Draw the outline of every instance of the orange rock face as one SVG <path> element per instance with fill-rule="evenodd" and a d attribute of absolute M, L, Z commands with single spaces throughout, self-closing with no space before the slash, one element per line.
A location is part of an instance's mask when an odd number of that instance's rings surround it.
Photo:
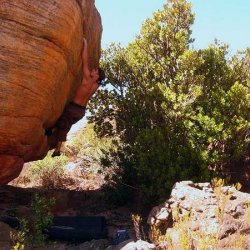
<path fill-rule="evenodd" d="M 100 55 L 100 46 L 102 29 L 100 16 L 95 7 L 94 0 L 45 0 L 41 1 L 33 0 L 0 0 L 0 185 L 5 184 L 19 175 L 24 162 L 42 159 L 48 153 L 48 144 L 45 129 L 54 125 L 63 110 L 65 105 L 71 98 L 77 86 L 81 80 L 81 58 L 82 40 L 84 36 L 88 40 L 90 68 L 98 67 Z"/>

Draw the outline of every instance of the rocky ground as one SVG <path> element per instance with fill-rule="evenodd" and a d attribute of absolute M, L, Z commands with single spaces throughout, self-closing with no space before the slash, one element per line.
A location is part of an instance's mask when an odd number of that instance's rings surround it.
<path fill-rule="evenodd" d="M 165 203 L 152 209 L 148 218 L 148 222 L 151 226 L 159 228 L 164 231 L 164 236 L 168 235 L 168 241 L 160 241 L 161 249 L 172 249 L 171 246 L 175 249 L 208 249 L 225 250 L 250 249 L 250 194 L 241 192 L 238 190 L 240 186 L 223 186 L 223 181 L 219 180 L 212 185 L 209 183 L 194 183 L 191 181 L 184 181 L 175 184 L 170 197 Z"/>
<path fill-rule="evenodd" d="M 35 192 L 47 197 L 53 197 L 55 200 L 55 204 L 53 207 L 53 214 L 56 216 L 104 216 L 107 222 L 108 238 L 106 241 L 94 241 L 76 246 L 69 246 L 66 244 L 58 244 L 56 249 L 103 249 L 113 244 L 117 230 L 124 229 L 127 231 L 129 236 L 132 241 L 136 239 L 132 221 L 131 214 L 136 212 L 134 206 L 120 207 L 115 207 L 106 202 L 102 188 L 104 182 L 104 174 L 99 173 L 96 171 L 92 171 L 91 159 L 80 158 L 72 158 L 65 168 L 64 186 L 60 189 L 55 190 L 45 189 L 38 183 L 34 183 L 27 179 L 29 167 L 29 164 L 26 164 L 21 175 L 15 180 L 10 183 L 10 184 L 0 188 L 0 216 L 5 215 L 14 209 L 15 211 L 15 215 L 21 218 L 29 216 L 32 212 L 30 206 L 32 197 Z M 1 224 L 1 230 L 6 233 L 3 238 L 0 231 L 0 250 L 11 248 L 1 248 L 1 242 L 9 233 L 10 229 L 8 226 Z"/>
<path fill-rule="evenodd" d="M 167 249 L 180 250 L 185 249 L 223 250 L 250 249 L 250 194 L 238 191 L 239 186 L 225 186 L 222 180 L 218 180 L 212 183 L 195 183 L 188 181 L 176 183 L 169 198 L 162 204 L 149 210 L 136 208 L 132 206 L 114 208 L 106 202 L 102 188 L 105 182 L 103 173 L 92 170 L 98 168 L 89 158 L 72 158 L 65 168 L 65 182 L 62 189 L 52 190 L 43 188 L 37 183 L 27 181 L 25 172 L 29 169 L 28 164 L 20 177 L 8 185 L 0 188 L 0 216 L 15 210 L 15 214 L 20 218 L 29 216 L 31 212 L 30 204 L 32 195 L 36 193 L 55 198 L 55 203 L 52 214 L 60 216 L 103 216 L 107 219 L 108 238 L 103 240 L 94 240 L 76 245 L 63 242 L 59 242 L 47 247 L 48 249 L 71 250 L 116 250 L 120 249 L 127 250 Z M 148 233 L 147 241 L 136 240 L 136 232 L 131 217 L 134 213 L 139 213 L 153 230 Z M 12 229 L 4 223 L 0 223 L 0 250 L 10 250 L 10 233 Z M 120 229 L 126 229 L 130 239 L 118 245 L 114 245 L 115 233 Z"/>

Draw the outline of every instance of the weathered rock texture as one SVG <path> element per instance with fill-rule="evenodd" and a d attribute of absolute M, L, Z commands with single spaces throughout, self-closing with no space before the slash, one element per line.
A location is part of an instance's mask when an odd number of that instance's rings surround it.
<path fill-rule="evenodd" d="M 102 28 L 100 16 L 95 7 L 94 0 L 45 0 L 41 1 L 33 0 L 0 0 L 0 185 L 8 182 L 18 176 L 22 169 L 23 163 L 43 158 L 48 150 L 47 138 L 44 133 L 46 128 L 54 125 L 63 110 L 65 104 L 69 101 L 81 79 L 81 52 L 83 35 L 87 38 L 89 45 L 90 67 L 97 67 L 100 55 L 100 45 Z"/>
<path fill-rule="evenodd" d="M 167 233 L 172 240 L 175 249 L 181 249 L 181 239 L 186 238 L 191 249 L 250 249 L 250 194 L 245 193 L 238 191 L 233 187 L 227 186 L 226 187 L 212 188 L 209 183 L 200 183 L 196 184 L 190 181 L 176 183 L 172 191 L 170 199 L 160 206 L 153 208 L 149 216 L 148 221 L 150 225 L 160 229 Z M 205 244 L 206 248 L 202 248 L 200 244 Z M 169 247 L 167 243 L 165 247 Z"/>

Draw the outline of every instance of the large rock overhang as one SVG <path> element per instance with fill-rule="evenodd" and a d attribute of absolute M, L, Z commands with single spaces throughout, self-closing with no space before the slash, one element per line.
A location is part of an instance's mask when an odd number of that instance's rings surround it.
<path fill-rule="evenodd" d="M 81 79 L 81 53 L 83 37 L 87 38 L 89 45 L 89 60 L 91 69 L 99 65 L 102 28 L 100 15 L 96 9 L 94 0 L 73 0 L 69 1 L 55 0 L 0 0 L 0 186 L 7 183 L 18 176 L 25 162 L 41 159 L 47 154 L 49 147 L 45 133 L 45 129 L 54 125 L 63 110 L 66 103 L 71 99 L 74 92 Z"/>

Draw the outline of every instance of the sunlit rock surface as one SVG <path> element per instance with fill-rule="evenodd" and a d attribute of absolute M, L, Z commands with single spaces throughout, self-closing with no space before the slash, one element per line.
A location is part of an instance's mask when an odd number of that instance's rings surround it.
<path fill-rule="evenodd" d="M 241 249 L 250 249 L 250 209 L 249 205 L 250 199 L 250 194 L 238 191 L 235 187 L 229 186 L 219 186 L 214 188 L 208 183 L 194 183 L 191 181 L 183 181 L 175 184 L 172 190 L 170 198 L 163 204 L 152 209 L 148 218 L 148 224 L 152 227 L 156 227 L 162 230 L 169 235 L 175 248 L 173 249 L 182 249 L 180 247 L 183 230 L 186 230 L 191 237 L 186 236 L 189 241 L 193 240 L 194 249 L 200 249 L 200 240 L 210 239 L 206 242 L 210 244 L 216 239 L 218 246 L 216 249 L 238 249 L 239 245 L 235 244 L 241 240 Z M 166 250 L 169 246 L 167 241 L 160 244 L 166 244 Z M 209 246 L 208 249 L 214 249 Z"/>

